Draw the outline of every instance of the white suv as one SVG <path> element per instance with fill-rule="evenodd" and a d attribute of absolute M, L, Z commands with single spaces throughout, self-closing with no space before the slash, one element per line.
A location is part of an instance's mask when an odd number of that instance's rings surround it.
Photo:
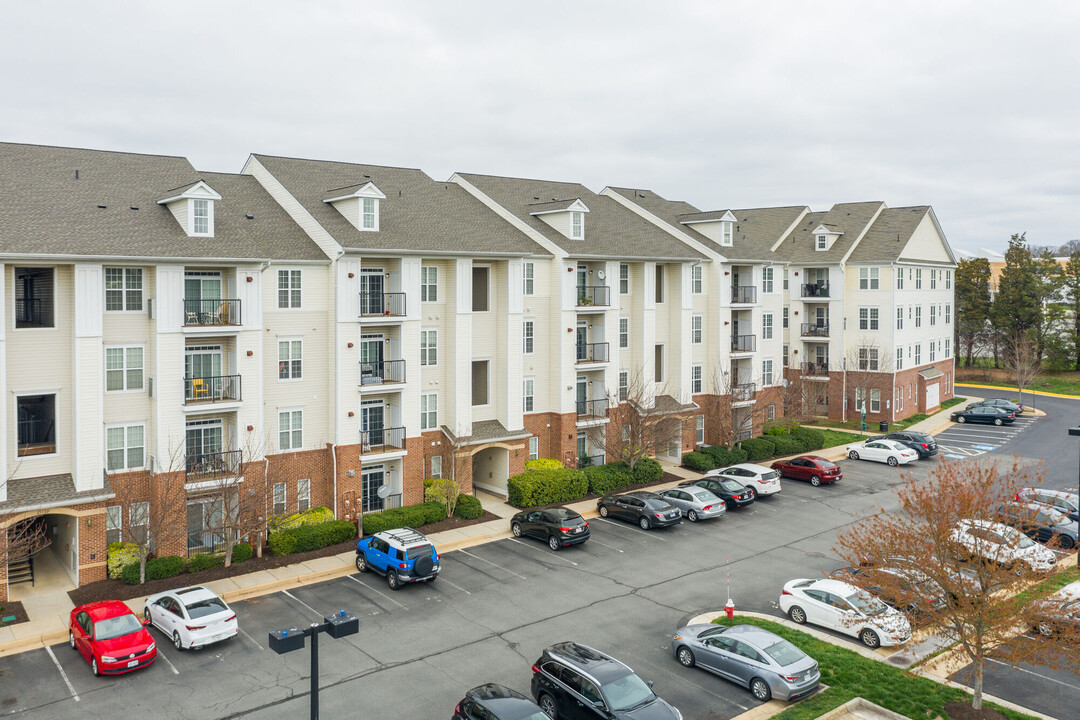
<path fill-rule="evenodd" d="M 1016 501 L 1034 503 L 1052 509 L 1068 517 L 1074 521 L 1080 521 L 1080 496 L 1075 492 L 1037 488 L 1025 488 L 1016 495 Z"/>
<path fill-rule="evenodd" d="M 704 475 L 708 477 L 717 476 L 734 480 L 740 483 L 749 490 L 754 498 L 758 495 L 771 495 L 781 492 L 779 473 L 771 468 L 751 463 L 741 463 L 729 467 L 707 471 Z"/>
<path fill-rule="evenodd" d="M 956 526 L 949 538 L 972 555 L 1006 566 L 1013 566 L 1020 562 L 1024 562 L 1033 572 L 1046 572 L 1052 569 L 1056 563 L 1057 557 L 1051 550 L 1037 543 L 1021 532 L 1004 524 L 982 520 L 965 519 L 957 522 Z"/>

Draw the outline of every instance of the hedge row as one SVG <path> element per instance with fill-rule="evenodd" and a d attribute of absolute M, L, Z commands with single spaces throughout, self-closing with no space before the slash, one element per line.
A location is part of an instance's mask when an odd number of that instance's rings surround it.
<path fill-rule="evenodd" d="M 562 467 L 560 469 L 544 470 L 528 470 L 523 474 L 510 477 L 507 482 L 508 503 L 519 508 L 576 500 L 588 493 L 588 482 L 584 471 Z"/>
<path fill-rule="evenodd" d="M 183 572 L 186 566 L 186 560 L 179 556 L 164 556 L 146 560 L 145 575 L 146 580 L 153 580 L 173 577 Z M 137 585 L 140 581 L 140 565 L 136 561 L 123 567 L 121 577 L 126 584 Z"/>
<path fill-rule="evenodd" d="M 588 485 L 588 493 L 608 494 L 635 483 L 633 472 L 626 464 L 619 462 L 598 466 L 591 466 L 584 469 Z"/>
<path fill-rule="evenodd" d="M 270 549 L 274 554 L 281 555 L 310 551 L 349 540 L 356 537 L 356 527 L 353 522 L 345 520 L 335 520 L 314 525 L 304 525 L 269 535 L 267 543 Z"/>
<path fill-rule="evenodd" d="M 310 508 L 304 511 L 288 515 L 280 515 L 271 518 L 268 524 L 271 533 L 301 526 L 319 524 L 334 520 L 334 514 L 332 510 L 324 506 Z"/>
<path fill-rule="evenodd" d="M 683 465 L 691 470 L 705 471 L 720 467 L 725 467 L 744 462 L 758 462 L 772 457 L 796 454 L 823 449 L 825 442 L 824 434 L 817 430 L 795 426 L 788 435 L 782 428 L 770 428 L 763 437 L 745 440 L 740 443 L 741 447 L 708 446 L 697 452 L 686 453 L 683 457 Z"/>
<path fill-rule="evenodd" d="M 368 512 L 363 514 L 362 528 L 364 537 L 387 530 L 404 527 L 418 528 L 422 525 L 441 521 L 447 518 L 445 505 L 440 502 L 426 502 L 418 504 L 376 512 Z"/>
<path fill-rule="evenodd" d="M 473 519 L 481 517 L 483 513 L 483 509 L 480 500 L 472 495 L 463 494 L 458 497 L 454 513 L 455 516 L 462 519 Z"/>
<path fill-rule="evenodd" d="M 224 553 L 207 554 L 197 554 L 186 560 L 179 556 L 167 556 L 148 559 L 146 565 L 146 580 L 174 577 L 185 571 L 191 573 L 223 565 L 224 561 Z M 110 543 L 108 550 L 108 558 L 109 578 L 121 579 L 128 584 L 139 584 L 139 546 L 133 543 Z M 232 564 L 242 563 L 251 558 L 253 553 L 250 543 L 238 543 L 233 546 L 232 557 Z"/>

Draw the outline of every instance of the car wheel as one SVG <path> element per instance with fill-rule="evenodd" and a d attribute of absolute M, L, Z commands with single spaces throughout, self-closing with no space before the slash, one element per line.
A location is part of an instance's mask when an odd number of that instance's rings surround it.
<path fill-rule="evenodd" d="M 957 417 L 957 422 L 960 423 L 964 423 L 966 422 L 966 418 L 962 415 L 961 415 Z"/>
<path fill-rule="evenodd" d="M 519 523 L 513 523 L 511 526 L 512 534 L 516 537 L 522 537 L 522 531 L 521 527 Z"/>
<path fill-rule="evenodd" d="M 748 492 L 751 500 L 756 500 L 757 496 L 757 491 L 750 487 L 745 487 Z"/>
<path fill-rule="evenodd" d="M 183 651 L 184 649 L 181 638 L 178 631 L 174 631 L 173 636 L 173 643 L 177 650 Z"/>
<path fill-rule="evenodd" d="M 554 551 L 558 551 L 561 547 L 561 543 L 559 539 L 555 536 L 549 536 L 548 543 L 549 547 Z"/>
<path fill-rule="evenodd" d="M 862 630 L 859 637 L 862 643 L 869 648 L 874 649 L 878 648 L 880 645 L 880 640 L 876 632 L 868 627 Z"/>
<path fill-rule="evenodd" d="M 1053 634 L 1053 630 L 1049 623 L 1045 622 L 1040 622 L 1036 627 L 1037 631 L 1045 637 L 1051 637 Z"/>
<path fill-rule="evenodd" d="M 648 518 L 643 517 L 640 518 L 638 523 L 642 530 L 648 530 L 651 528 L 651 524 Z"/>
<path fill-rule="evenodd" d="M 898 461 L 896 457 L 891 456 L 887 458 L 887 464 L 891 467 L 895 467 L 898 465 Z"/>
<path fill-rule="evenodd" d="M 549 695 L 545 693 L 540 695 L 538 699 L 538 704 L 543 712 L 550 718 L 553 720 L 557 719 L 557 706 L 553 698 Z"/>
<path fill-rule="evenodd" d="M 805 612 L 800 606 L 792 606 L 788 612 L 790 619 L 797 624 L 805 624 L 807 619 Z"/>
<path fill-rule="evenodd" d="M 368 566 L 365 554 L 357 554 L 355 563 L 357 570 L 361 573 L 366 573 L 368 570 Z"/>
<path fill-rule="evenodd" d="M 859 460 L 859 456 L 858 452 L 853 450 L 848 453 L 848 457 L 853 460 Z"/>
<path fill-rule="evenodd" d="M 152 626 L 152 619 L 150 610 L 147 606 L 144 610 L 144 617 L 147 623 L 150 623 Z"/>
<path fill-rule="evenodd" d="M 698 521 L 698 516 L 695 510 L 692 509 L 688 511 L 687 517 L 689 521 L 694 522 Z"/>
<path fill-rule="evenodd" d="M 607 507 L 602 505 L 599 510 L 600 517 L 607 518 L 609 514 Z"/>
<path fill-rule="evenodd" d="M 74 640 L 73 632 L 69 630 L 69 646 L 72 650 L 76 649 L 75 638 Z"/>
<path fill-rule="evenodd" d="M 1059 535 L 1057 539 L 1059 544 L 1059 548 L 1066 550 L 1070 550 L 1074 548 L 1076 543 L 1072 537 L 1064 535 Z"/>
<path fill-rule="evenodd" d="M 771 689 L 767 683 L 760 678 L 754 678 L 750 684 L 750 689 L 755 698 L 762 702 L 768 702 L 771 698 Z"/>
<path fill-rule="evenodd" d="M 994 425 L 997 426 L 1002 426 L 1004 421 L 1000 418 L 995 418 L 994 421 Z"/>
<path fill-rule="evenodd" d="M 692 651 L 687 647 L 683 646 L 678 649 L 677 656 L 680 663 L 685 667 L 690 668 L 695 666 L 695 658 Z"/>
<path fill-rule="evenodd" d="M 810 479 L 811 485 L 817 487 L 821 485 L 821 481 L 820 477 L 816 475 L 812 475 Z"/>
<path fill-rule="evenodd" d="M 91 671 L 94 676 L 100 676 L 100 672 L 98 666 L 96 658 L 93 658 L 91 662 Z"/>
<path fill-rule="evenodd" d="M 391 590 L 396 591 L 400 589 L 400 582 L 398 576 L 396 572 L 392 570 L 389 570 L 386 577 L 388 586 Z"/>

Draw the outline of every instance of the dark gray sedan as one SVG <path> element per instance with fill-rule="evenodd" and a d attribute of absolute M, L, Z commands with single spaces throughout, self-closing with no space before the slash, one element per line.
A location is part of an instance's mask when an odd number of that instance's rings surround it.
<path fill-rule="evenodd" d="M 773 633 L 752 625 L 722 626 L 714 624 L 689 625 L 678 629 L 672 638 L 672 651 L 684 667 L 698 666 L 748 688 L 757 700 L 764 702 L 774 697 L 780 700 L 798 700 L 818 690 L 820 675 L 817 662 L 790 643 Z"/>
<path fill-rule="evenodd" d="M 724 501 L 712 492 L 702 487 L 691 486 L 667 489 L 656 493 L 661 497 L 680 509 L 682 515 L 692 522 L 704 519 L 722 516 L 726 511 L 726 505 Z"/>

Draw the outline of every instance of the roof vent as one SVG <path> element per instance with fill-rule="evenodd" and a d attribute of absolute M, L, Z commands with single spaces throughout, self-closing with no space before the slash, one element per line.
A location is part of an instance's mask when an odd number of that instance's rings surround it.
<path fill-rule="evenodd" d="M 99 204 L 96 206 L 100 209 L 105 209 L 107 206 L 104 204 Z"/>
<path fill-rule="evenodd" d="M 539 196 L 534 196 L 533 200 L 539 200 Z"/>
<path fill-rule="evenodd" d="M 75 180 L 79 180 L 79 171 L 77 168 L 75 171 Z"/>
<path fill-rule="evenodd" d="M 130 206 L 130 209 L 134 211 L 136 211 L 140 208 L 137 206 Z"/>
<path fill-rule="evenodd" d="M 250 213 L 246 213 L 245 215 L 246 219 L 250 220 L 254 219 L 254 215 Z"/>
<path fill-rule="evenodd" d="M 370 179 L 370 175 L 366 174 L 362 177 L 369 179 Z"/>

